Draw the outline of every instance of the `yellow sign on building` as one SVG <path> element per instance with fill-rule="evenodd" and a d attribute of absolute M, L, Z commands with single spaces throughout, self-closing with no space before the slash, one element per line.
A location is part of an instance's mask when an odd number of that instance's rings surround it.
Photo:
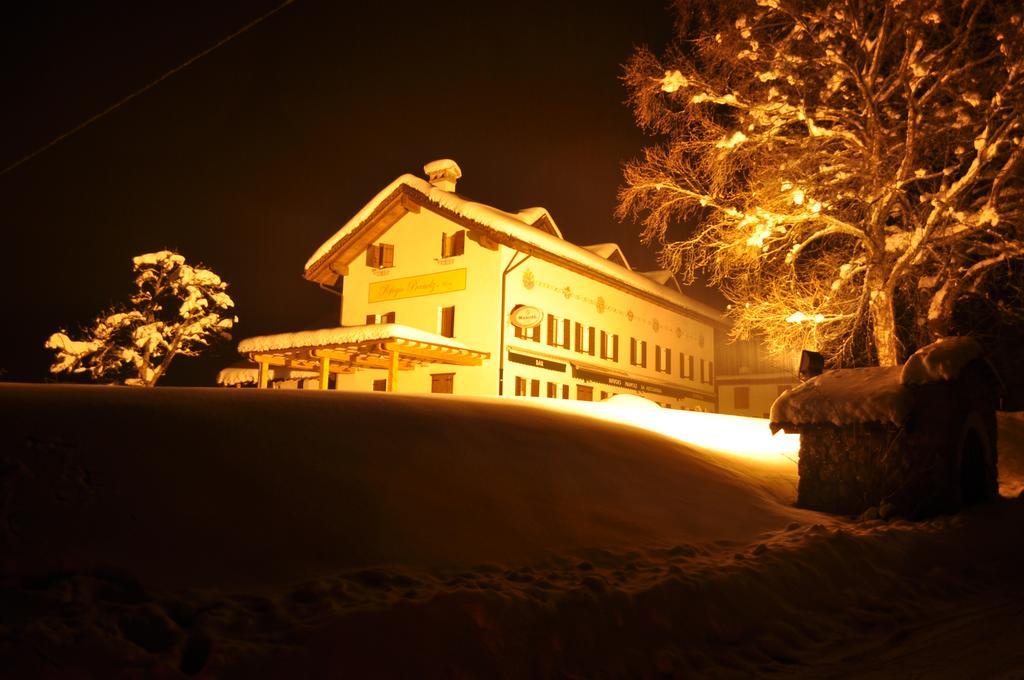
<path fill-rule="evenodd" d="M 371 283 L 369 287 L 369 303 L 452 292 L 466 289 L 466 268 L 461 268 L 428 275 L 401 278 Z"/>

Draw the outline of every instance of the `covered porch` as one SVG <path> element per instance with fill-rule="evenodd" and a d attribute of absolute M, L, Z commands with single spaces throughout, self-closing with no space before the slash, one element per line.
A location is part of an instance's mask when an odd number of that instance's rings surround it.
<path fill-rule="evenodd" d="M 316 372 L 319 390 L 329 389 L 332 375 L 350 373 L 363 369 L 387 370 L 387 392 L 396 391 L 400 371 L 409 371 L 421 365 L 442 364 L 460 366 L 478 366 L 491 355 L 487 352 L 474 350 L 451 338 L 396 324 L 373 324 L 361 326 L 339 327 L 253 337 L 240 341 L 238 350 L 258 366 L 257 387 L 266 389 L 272 369 L 279 368 Z"/>

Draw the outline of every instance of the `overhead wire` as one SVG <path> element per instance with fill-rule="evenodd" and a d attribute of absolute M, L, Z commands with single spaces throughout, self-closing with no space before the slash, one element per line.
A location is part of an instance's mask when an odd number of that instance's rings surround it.
<path fill-rule="evenodd" d="M 209 47 L 194 55 L 182 63 L 166 72 L 154 80 L 117 101 L 108 107 L 54 138 L 0 171 L 0 176 L 4 175 L 25 163 L 127 103 L 205 56 L 274 15 L 292 3 L 296 0 L 284 0 L 280 5 L 246 24 Z"/>

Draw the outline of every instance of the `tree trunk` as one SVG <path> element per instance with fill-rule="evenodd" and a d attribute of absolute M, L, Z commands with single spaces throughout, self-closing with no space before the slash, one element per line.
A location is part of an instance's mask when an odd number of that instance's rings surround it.
<path fill-rule="evenodd" d="M 873 337 L 879 366 L 897 366 L 899 359 L 899 345 L 897 337 L 893 302 L 891 293 L 883 289 L 870 291 L 869 308 L 872 320 Z"/>

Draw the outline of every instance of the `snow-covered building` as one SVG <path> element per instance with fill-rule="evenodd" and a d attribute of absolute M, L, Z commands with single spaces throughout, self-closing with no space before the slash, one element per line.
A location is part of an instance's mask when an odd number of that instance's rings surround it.
<path fill-rule="evenodd" d="M 751 338 L 727 342 L 723 337 L 716 349 L 717 367 L 718 412 L 749 417 L 768 418 L 772 404 L 780 394 L 799 384 L 798 371 L 800 353 L 795 351 L 769 354 L 759 338 Z"/>
<path fill-rule="evenodd" d="M 424 166 L 428 181 L 406 173 L 389 184 L 314 252 L 305 265 L 304 278 L 339 296 L 339 327 L 249 338 L 239 343 L 239 351 L 259 366 L 257 382 L 266 387 L 275 367 L 317 372 L 312 384 L 322 388 L 498 396 L 507 395 L 597 400 L 619 393 L 639 394 L 668 407 L 715 411 L 715 337 L 724 327 L 720 312 L 684 295 L 670 272 L 634 272 L 616 244 L 577 246 L 565 240 L 551 215 L 541 207 L 511 213 L 468 200 L 454 191 L 462 171 L 453 160 L 440 160 Z"/>

